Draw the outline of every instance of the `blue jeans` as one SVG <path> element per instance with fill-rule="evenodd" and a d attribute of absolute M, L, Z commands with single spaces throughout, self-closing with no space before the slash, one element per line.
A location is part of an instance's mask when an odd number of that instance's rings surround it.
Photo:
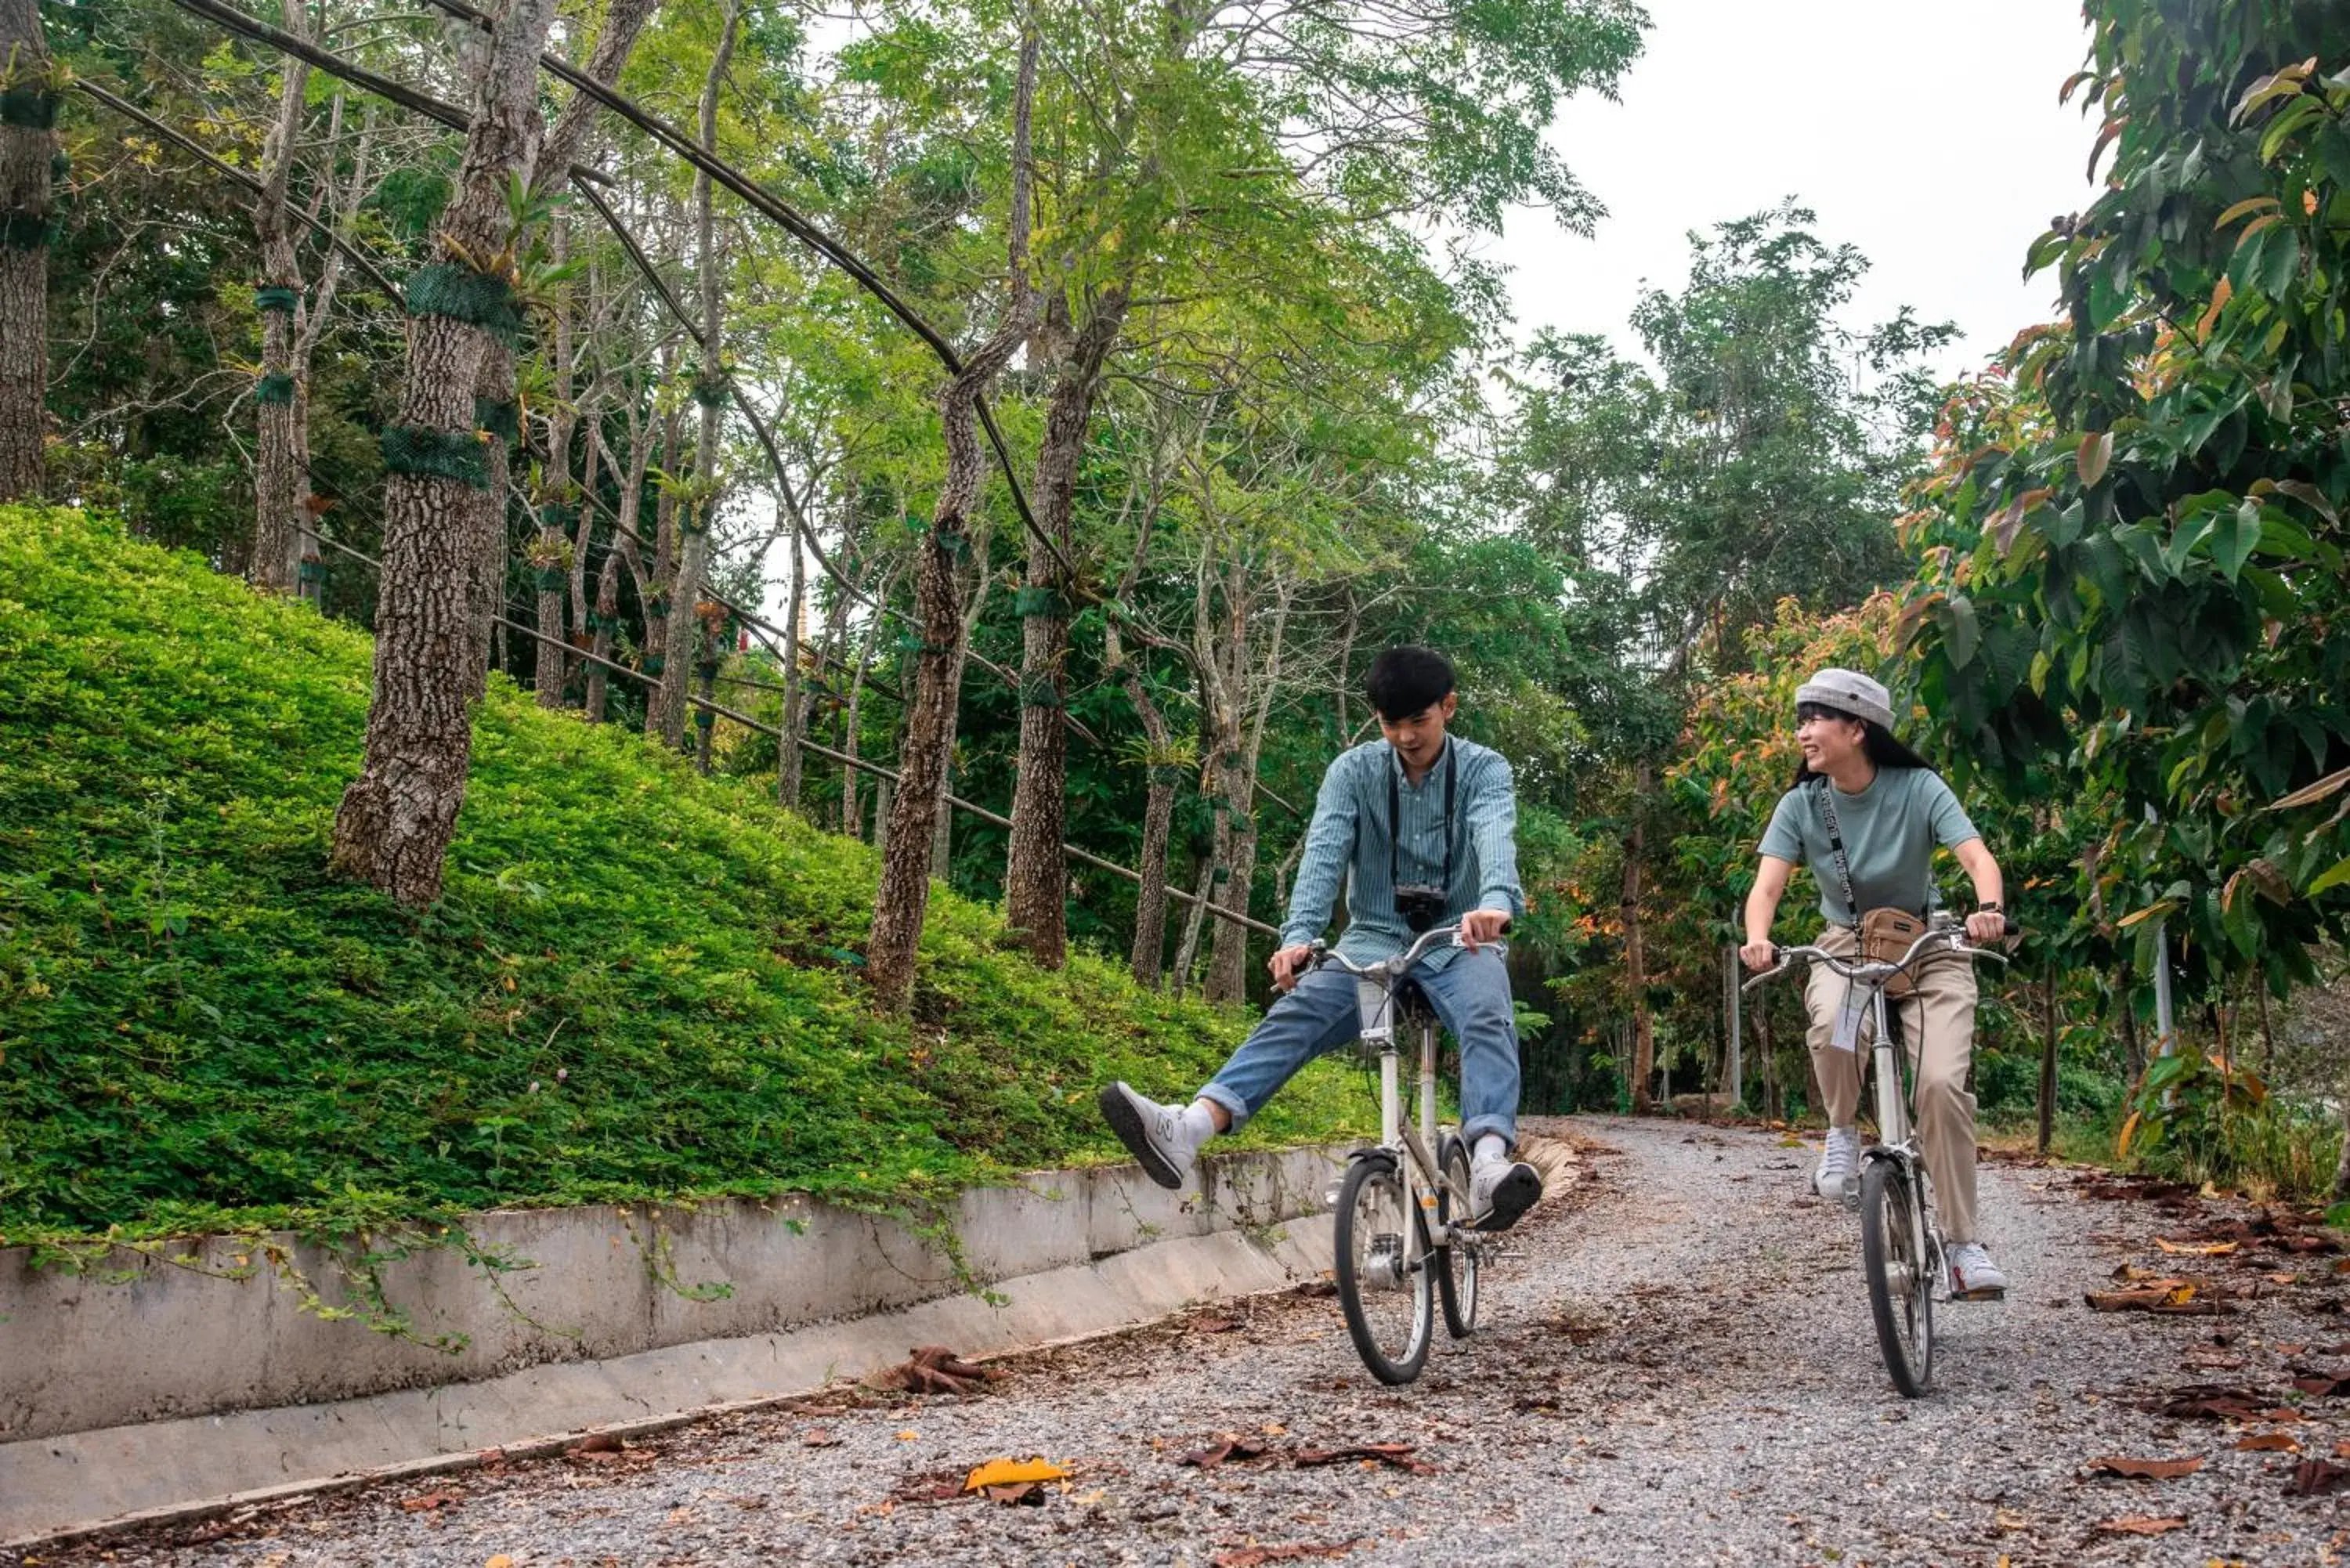
<path fill-rule="evenodd" d="M 1513 1003 L 1505 964 L 1499 953 L 1489 949 L 1459 954 L 1443 969 L 1417 968 L 1412 975 L 1461 1048 L 1462 1133 L 1470 1141 L 1491 1132 L 1514 1146 L 1521 1079 Z M 1313 1057 L 1354 1041 L 1360 1034 L 1357 979 L 1334 965 L 1308 972 L 1291 992 L 1282 996 L 1200 1096 L 1227 1109 L 1236 1129 Z M 1408 1077 L 1417 1067 L 1406 1062 Z"/>

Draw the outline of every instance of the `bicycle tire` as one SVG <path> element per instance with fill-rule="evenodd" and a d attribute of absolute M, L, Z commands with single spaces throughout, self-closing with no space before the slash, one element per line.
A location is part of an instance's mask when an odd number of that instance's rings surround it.
<path fill-rule="evenodd" d="M 1425 1224 L 1410 1199 L 1394 1156 L 1381 1150 L 1354 1159 L 1339 1189 L 1334 1236 L 1337 1293 L 1351 1338 L 1367 1367 L 1384 1384 L 1399 1386 L 1415 1379 L 1425 1364 L 1432 1337 L 1435 1305 Z M 1417 1262 L 1412 1262 L 1407 1237 L 1418 1240 Z"/>
<path fill-rule="evenodd" d="M 1871 1158 L 1866 1166 L 1862 1182 L 1861 1209 L 1864 1264 L 1872 1314 L 1885 1366 L 1898 1391 L 1906 1397 L 1918 1398 L 1930 1386 L 1933 1358 L 1933 1283 L 1918 1192 L 1906 1167 L 1894 1158 Z"/>
<path fill-rule="evenodd" d="M 1454 1200 L 1449 1189 L 1440 1189 L 1438 1202 L 1440 1235 L 1449 1240 L 1440 1242 L 1436 1253 L 1436 1286 L 1448 1334 L 1456 1340 L 1474 1334 L 1480 1297 L 1481 1245 L 1473 1241 L 1460 1245 L 1451 1244 L 1451 1222 L 1461 1217 L 1454 1213 Z M 1440 1168 L 1465 1194 L 1471 1179 L 1471 1160 L 1466 1144 L 1457 1136 L 1447 1136 L 1441 1147 Z"/>

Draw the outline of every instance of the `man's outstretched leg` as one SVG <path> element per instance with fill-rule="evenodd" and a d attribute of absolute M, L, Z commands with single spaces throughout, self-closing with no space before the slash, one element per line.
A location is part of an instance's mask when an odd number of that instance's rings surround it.
<path fill-rule="evenodd" d="M 1543 1189 L 1539 1174 L 1530 1163 L 1513 1158 L 1521 1079 L 1514 1008 L 1504 961 L 1497 950 L 1461 952 L 1443 969 L 1416 971 L 1415 976 L 1440 1020 L 1461 1044 L 1462 1137 L 1471 1149 L 1471 1203 L 1473 1227 L 1482 1231 L 1505 1230 L 1538 1201 Z"/>
<path fill-rule="evenodd" d="M 1153 1102 L 1118 1081 L 1103 1088 L 1098 1100 L 1105 1119 L 1152 1180 L 1170 1189 L 1182 1186 L 1201 1148 L 1211 1136 L 1242 1124 L 1312 1058 L 1353 1038 L 1359 1031 L 1356 981 L 1340 969 L 1326 968 L 1305 973 L 1291 992 L 1279 998 L 1235 1054 L 1188 1106 Z"/>

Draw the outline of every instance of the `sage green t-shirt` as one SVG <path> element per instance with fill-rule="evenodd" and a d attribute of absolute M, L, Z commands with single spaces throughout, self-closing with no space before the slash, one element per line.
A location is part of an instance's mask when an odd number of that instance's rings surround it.
<path fill-rule="evenodd" d="M 1937 844 L 1952 848 L 1981 836 L 1946 783 L 1933 771 L 1921 768 L 1885 768 L 1857 794 L 1835 791 L 1835 807 L 1859 909 L 1896 907 L 1918 915 L 1925 912 L 1931 888 L 1931 862 Z M 1820 911 L 1832 924 L 1855 925 L 1858 915 L 1847 909 L 1834 859 L 1820 795 L 1835 786 L 1822 777 L 1786 793 L 1779 801 L 1760 845 L 1761 855 L 1810 866 L 1820 887 Z"/>

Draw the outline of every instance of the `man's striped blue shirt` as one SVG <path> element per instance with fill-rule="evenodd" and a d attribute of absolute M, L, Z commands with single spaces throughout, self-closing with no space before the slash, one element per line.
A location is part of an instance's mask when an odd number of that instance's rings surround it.
<path fill-rule="evenodd" d="M 1326 930 L 1343 882 L 1350 921 L 1337 949 L 1356 963 L 1375 962 L 1408 947 L 1414 936 L 1395 909 L 1395 882 L 1436 885 L 1443 881 L 1448 835 L 1453 846 L 1451 878 L 1446 888 L 1446 922 L 1474 908 L 1523 913 L 1514 849 L 1514 795 L 1510 764 L 1497 752 L 1457 737 L 1448 737 L 1448 753 L 1415 785 L 1409 781 L 1391 745 L 1383 739 L 1355 747 L 1336 758 L 1326 772 L 1292 892 L 1281 940 L 1284 947 L 1310 942 Z M 1441 968 L 1459 950 L 1446 947 L 1430 955 L 1428 963 Z M 1453 768 L 1451 820 L 1446 820 L 1446 773 Z M 1389 834 L 1389 782 L 1393 780 L 1398 833 Z M 1396 875 L 1390 876 L 1390 837 L 1396 841 Z"/>

